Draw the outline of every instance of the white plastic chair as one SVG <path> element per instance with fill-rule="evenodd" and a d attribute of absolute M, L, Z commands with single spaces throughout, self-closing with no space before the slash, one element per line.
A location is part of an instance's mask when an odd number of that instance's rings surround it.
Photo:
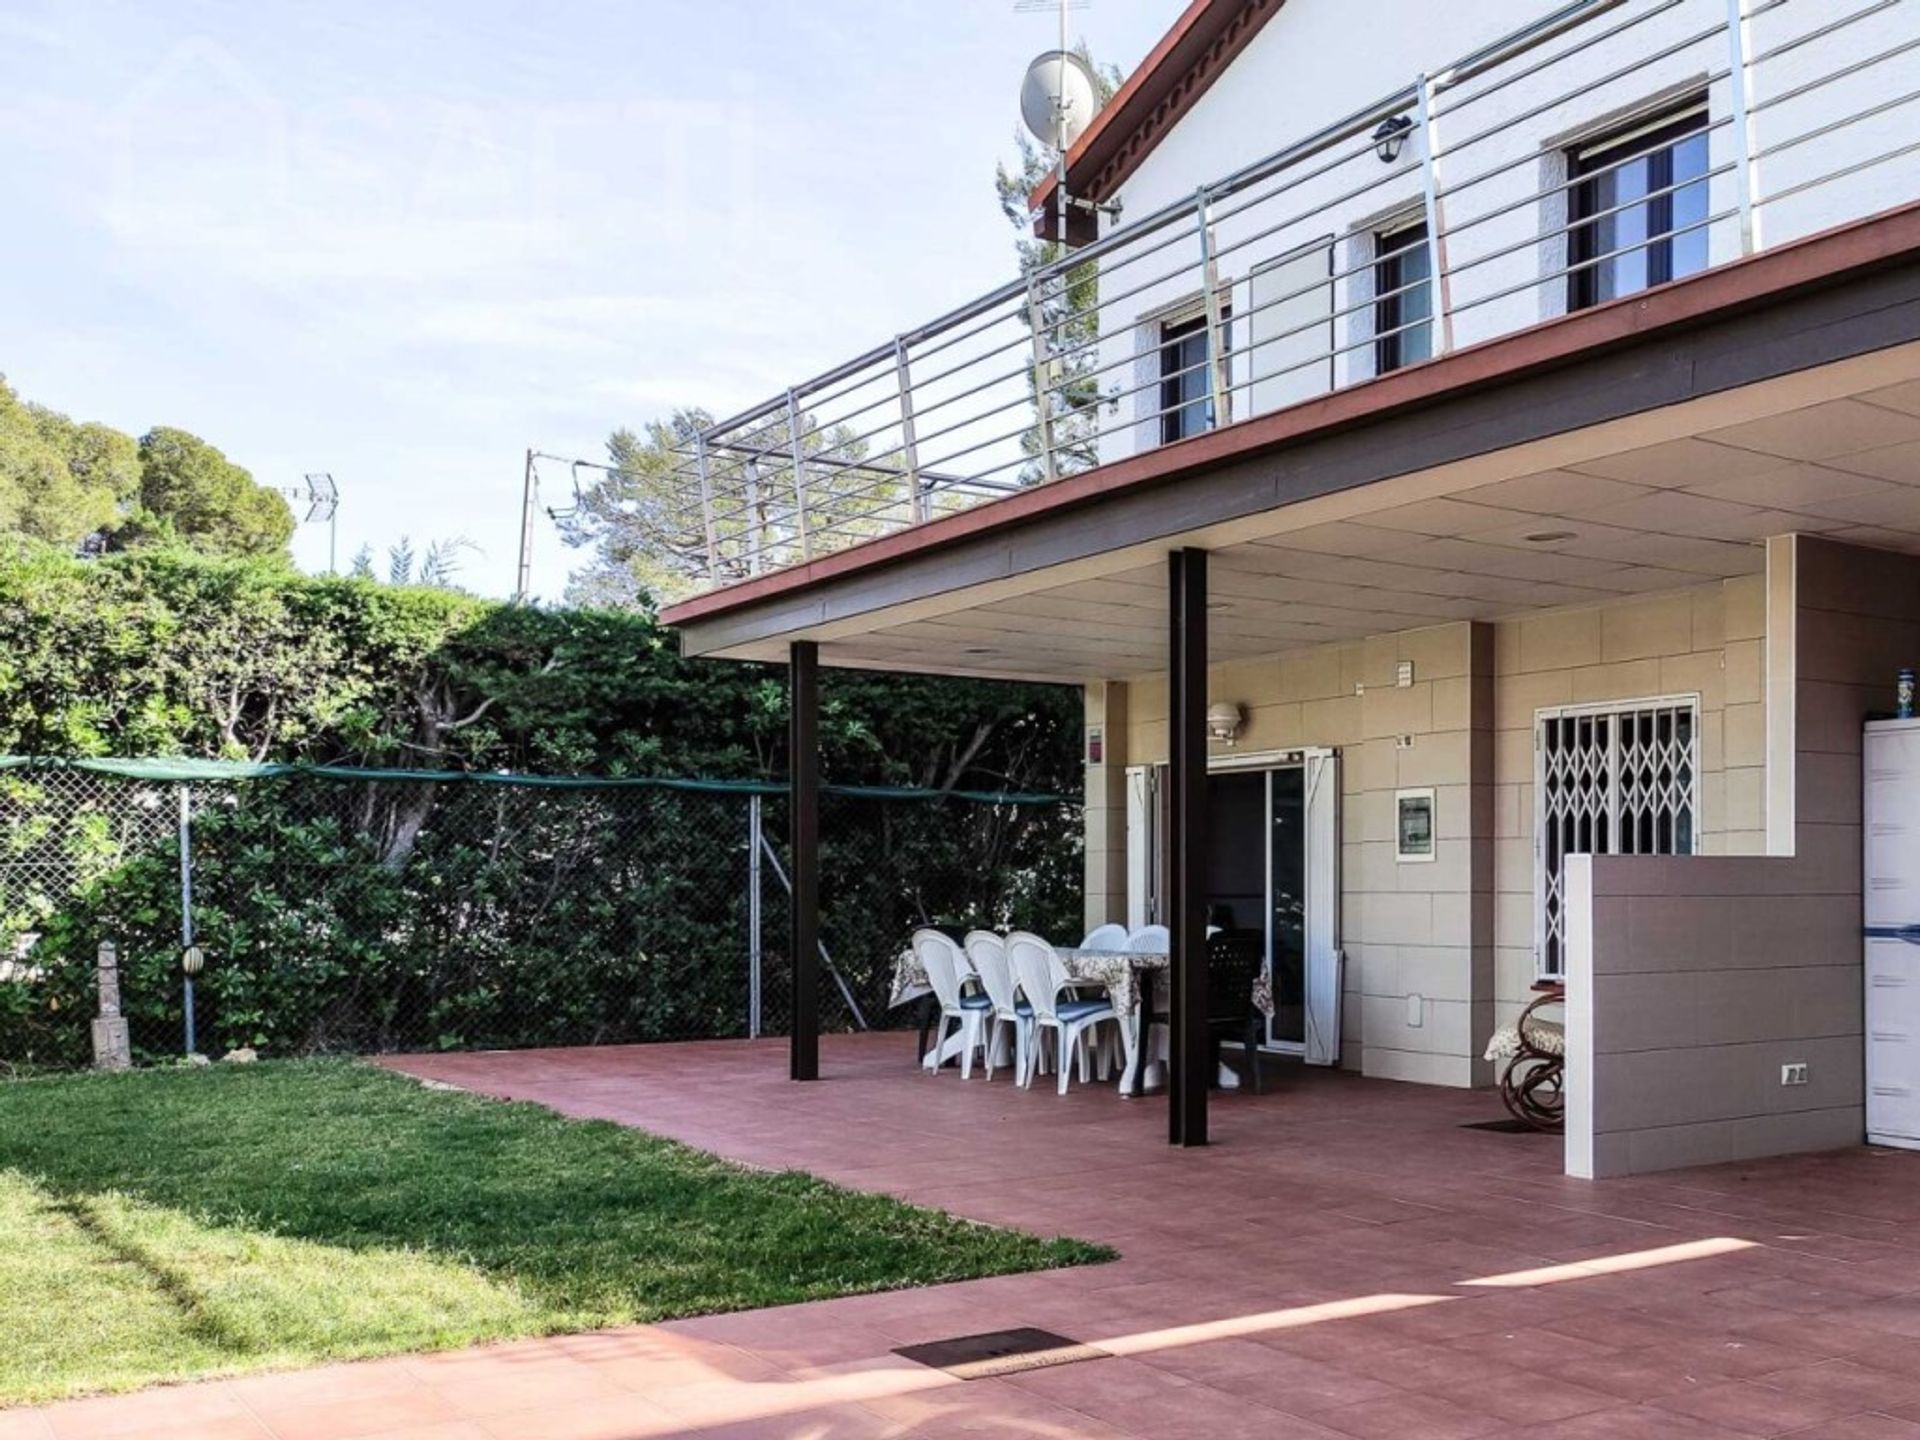
<path fill-rule="evenodd" d="M 1050 943 L 1028 932 L 1012 932 L 1006 941 L 1006 954 L 1022 992 L 1033 1009 L 1034 1034 L 1028 1048 L 1028 1064 L 1021 1083 L 1029 1086 L 1044 1042 L 1042 1031 L 1052 1030 L 1057 1038 L 1058 1094 L 1067 1093 L 1069 1058 L 1077 1051 L 1083 1084 L 1089 1079 L 1091 1034 L 1101 1022 L 1118 1020 L 1110 998 L 1061 1000 L 1070 978 Z M 1106 1051 L 1101 1051 L 1101 1075 L 1105 1079 Z"/>
<path fill-rule="evenodd" d="M 1025 1072 L 1027 1051 L 1033 1025 L 1032 1006 L 1020 998 L 1002 937 L 989 931 L 972 931 L 964 938 L 964 951 L 992 1006 L 983 1043 L 986 1078 L 991 1081 L 1003 1027 L 1011 1029 L 1014 1042 L 1014 1074 L 1017 1081 Z"/>
<path fill-rule="evenodd" d="M 1146 925 L 1135 931 L 1130 935 L 1124 948 L 1134 953 L 1170 953 L 1170 932 L 1165 925 Z"/>
<path fill-rule="evenodd" d="M 915 930 L 910 944 L 927 972 L 929 983 L 941 1008 L 933 1044 L 924 1062 L 927 1068 L 936 1071 L 944 1061 L 950 1022 L 956 1027 L 961 1046 L 960 1054 L 962 1079 L 970 1078 L 974 1053 L 979 1047 L 985 1020 L 992 1011 L 992 1001 L 983 993 L 968 993 L 964 985 L 971 972 L 963 952 L 947 935 L 931 929 Z"/>
<path fill-rule="evenodd" d="M 1079 948 L 1090 950 L 1120 951 L 1126 948 L 1129 936 L 1125 926 L 1117 923 L 1108 923 L 1099 926 L 1089 932 L 1081 942 Z"/>

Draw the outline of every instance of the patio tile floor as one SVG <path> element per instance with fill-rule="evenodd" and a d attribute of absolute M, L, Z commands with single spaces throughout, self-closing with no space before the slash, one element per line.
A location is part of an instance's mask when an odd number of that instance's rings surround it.
<path fill-rule="evenodd" d="M 1591 1185 L 1561 1177 L 1556 1139 L 1461 1128 L 1497 1115 L 1494 1097 L 1275 1067 L 1266 1095 L 1217 1094 L 1211 1148 L 1183 1153 L 1165 1146 L 1163 1101 L 1123 1101 L 1097 1085 L 1068 1094 L 914 1071 L 908 1035 L 828 1037 L 820 1084 L 790 1085 L 777 1041 L 399 1058 L 395 1069 L 499 1096 L 632 1124 L 760 1166 L 794 1167 L 987 1222 L 1108 1242 L 1123 1254 L 1110 1265 L 212 1383 L 0 1413 L 0 1440 L 241 1435 L 253 1440 L 615 1440 L 674 1435 L 861 1440 L 871 1437 L 1234 1437 L 1728 1440 L 1762 1434 L 1814 1440 L 1920 1440 L 1920 1156 L 1860 1149 Z M 1111 1358 L 963 1383 L 890 1354 L 899 1345 L 1023 1325 L 1040 1326 L 1113 1351 Z"/>

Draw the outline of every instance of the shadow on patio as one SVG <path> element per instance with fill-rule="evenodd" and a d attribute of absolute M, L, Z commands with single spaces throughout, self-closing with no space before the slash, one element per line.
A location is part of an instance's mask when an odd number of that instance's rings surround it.
<path fill-rule="evenodd" d="M 793 1166 L 980 1220 L 1114 1244 L 1123 1258 L 1111 1265 L 674 1323 L 655 1333 L 767 1367 L 762 1385 L 726 1380 L 649 1399 L 718 1434 L 955 1434 L 968 1427 L 1031 1435 L 1548 1435 L 1920 1434 L 1920 1157 L 1859 1149 L 1595 1184 L 1562 1177 L 1557 1138 L 1465 1128 L 1500 1116 L 1495 1096 L 1273 1066 L 1266 1095 L 1215 1094 L 1214 1146 L 1185 1152 L 1166 1147 L 1164 1100 L 1122 1101 L 1108 1086 L 1076 1086 L 1068 1096 L 914 1069 L 909 1035 L 827 1037 L 819 1084 L 788 1083 L 780 1042 L 406 1058 L 391 1063 L 416 1075 L 645 1127 L 756 1165 Z M 963 1384 L 892 1355 L 896 1347 L 1013 1326 L 1039 1326 L 1108 1351 L 1110 1357 Z"/>

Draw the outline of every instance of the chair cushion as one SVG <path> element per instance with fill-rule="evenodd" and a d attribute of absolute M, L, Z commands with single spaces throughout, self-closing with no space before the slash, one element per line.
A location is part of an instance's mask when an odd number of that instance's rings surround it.
<path fill-rule="evenodd" d="M 1098 1000 L 1080 1000 L 1063 1003 L 1057 1007 L 1057 1013 L 1063 1021 L 1076 1021 L 1100 1013 L 1112 1014 L 1112 1005 L 1107 999 Z"/>
<path fill-rule="evenodd" d="M 992 1008 L 992 1001 L 985 994 L 966 994 L 961 997 L 961 1008 L 971 1010 L 986 1010 Z"/>

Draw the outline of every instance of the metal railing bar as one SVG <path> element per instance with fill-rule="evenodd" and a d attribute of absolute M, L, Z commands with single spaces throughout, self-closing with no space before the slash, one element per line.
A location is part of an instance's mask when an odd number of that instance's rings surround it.
<path fill-rule="evenodd" d="M 953 451 L 940 457 L 942 463 L 950 463 L 957 458 L 1012 440 L 1018 440 L 1031 432 L 1035 426 L 1030 423 L 1011 431 L 1004 432 Z M 1003 464 L 975 473 L 979 475 L 993 474 L 997 469 L 1005 468 Z M 1037 462 L 1039 457 L 1022 457 L 1021 463 L 1032 461 Z"/>
<path fill-rule="evenodd" d="M 1477 297 L 1464 305 L 1457 307 L 1457 311 L 1464 311 L 1546 285 L 1627 254 L 1646 249 L 1654 244 L 1705 229 L 1730 218 L 1737 218 L 1740 212 L 1736 206 L 1707 216 L 1701 220 L 1678 227 L 1636 244 L 1624 246 L 1597 256 L 1547 272 L 1531 280 Z"/>
<path fill-rule="evenodd" d="M 915 388 L 933 385 L 942 380 L 961 373 L 1000 354 L 1029 345 L 1031 336 L 1024 315 L 1014 314 L 1003 318 L 1017 322 L 1021 332 L 1012 339 L 996 343 L 992 348 L 980 352 L 944 370 L 936 370 L 922 377 L 916 375 Z M 922 359 L 929 354 L 938 353 L 938 347 L 930 347 L 914 359 Z"/>
<path fill-rule="evenodd" d="M 1920 48 L 1920 36 L 1901 43 L 1864 60 L 1853 63 L 1846 71 L 1818 78 L 1750 105 L 1749 112 L 1755 114 L 1802 97 L 1838 80 L 1848 78 L 1866 69 Z"/>
<path fill-rule="evenodd" d="M 1582 228 L 1641 207 L 1651 201 L 1674 195 L 1694 186 L 1702 186 L 1737 169 L 1739 160 L 1729 160 L 1701 174 L 1645 193 L 1633 199 L 1579 218 L 1566 224 L 1532 234 L 1519 241 L 1475 255 L 1470 260 L 1449 266 L 1449 274 L 1455 276 L 1481 265 L 1535 247 L 1559 237 L 1568 237 Z"/>
<path fill-rule="evenodd" d="M 1617 81 L 1632 77 L 1648 66 L 1707 42 L 1724 38 L 1727 23 L 1722 20 L 1709 28 L 1657 51 L 1582 84 L 1582 92 L 1591 93 Z M 1483 141 L 1510 133 L 1513 127 L 1538 118 L 1566 104 L 1567 95 L 1562 94 L 1552 100 L 1519 112 L 1464 138 L 1451 140 L 1446 148 L 1447 154 L 1455 154 Z M 1709 75 L 1707 83 L 1712 83 L 1714 76 Z M 1718 78 L 1725 78 L 1724 68 Z"/>
<path fill-rule="evenodd" d="M 1020 308 L 1010 309 L 969 328 L 964 328 L 936 340 L 926 336 L 911 340 L 903 334 L 900 341 L 908 345 L 910 357 L 916 363 L 929 359 L 977 335 L 986 333 L 998 325 L 1009 323 L 1023 323 L 1022 312 L 1024 306 L 1025 288 L 1022 282 L 1019 298 L 1022 303 Z"/>
<path fill-rule="evenodd" d="M 1756 53 L 1748 62 L 1751 68 L 1826 37 L 1861 20 L 1883 12 L 1900 4 L 1902 0 L 1875 0 L 1875 2 L 1799 36 L 1782 42 L 1767 50 Z M 1776 4 L 1786 0 L 1775 0 Z"/>
<path fill-rule="evenodd" d="M 1411 88 L 1404 88 L 1229 176 L 1213 188 L 1217 194 L 1232 194 L 1364 129 L 1369 124 L 1405 108 L 1412 98 Z M 1108 251 L 1151 232 L 1156 227 L 1174 224 L 1191 212 L 1191 201 L 1183 199 L 1036 271 L 1036 278 L 1049 278 L 1096 260 Z M 902 335 L 911 343 L 929 338 L 946 328 L 975 318 L 997 305 L 1021 299 L 1026 282 L 1017 280 Z M 804 399 L 862 370 L 880 365 L 891 356 L 891 344 L 880 346 L 792 387 Z M 717 423 L 707 433 L 727 430 L 769 416 L 785 404 L 782 396 Z M 1562 13 L 1570 17 L 1590 11 L 1594 0 L 1586 0 Z M 1536 33 L 1538 26 L 1528 26 L 1519 36 Z M 1508 42 L 1498 42 L 1481 53 L 1490 53 Z"/>
<path fill-rule="evenodd" d="M 1761 205 L 1789 198 L 1803 192 L 1915 152 L 1920 150 L 1920 140 L 1851 164 L 1837 171 L 1818 176 L 1774 192 L 1755 202 L 1757 208 Z"/>
<path fill-rule="evenodd" d="M 1688 0 L 1662 0 L 1658 4 L 1564 50 L 1556 52 L 1537 62 L 1436 110 L 1436 120 L 1442 120 L 1501 90 L 1561 63 L 1686 3 Z M 1456 78 L 1445 72 L 1433 78 L 1432 83 L 1436 96 L 1446 95 L 1486 73 L 1483 68 Z M 1603 8 L 1616 8 L 1627 0 L 1610 0 Z M 1576 18 L 1574 25 L 1584 20 L 1585 16 Z"/>
<path fill-rule="evenodd" d="M 895 397 L 892 386 L 894 375 L 890 356 L 888 373 L 862 378 L 856 383 L 833 391 L 806 397 L 806 411 L 812 414 L 824 413 L 833 402 L 868 388 L 884 388 L 886 392 L 877 398 L 835 415 L 823 424 L 844 424 L 853 416 L 893 401 Z"/>
<path fill-rule="evenodd" d="M 1164 373 L 1135 333 L 1154 318 L 1125 313 L 1142 295 L 1175 288 L 1207 290 L 1201 256 L 1163 266 L 1155 257 L 1192 245 L 1195 219 L 1209 221 L 1205 259 L 1246 263 L 1245 272 L 1218 277 L 1222 301 L 1248 285 L 1288 233 L 1403 181 L 1421 165 L 1402 161 L 1300 208 L 1278 203 L 1374 150 L 1369 127 L 1419 98 L 1409 86 L 1079 249 L 761 404 L 700 432 L 711 450 L 704 468 L 682 462 L 666 472 L 667 503 L 705 506 L 709 571 L 738 570 L 742 556 L 786 561 L 803 550 L 925 522 L 928 510 L 907 511 L 904 416 L 911 412 L 921 453 L 950 446 L 917 470 L 924 495 L 941 497 L 938 514 L 1027 488 L 1046 456 L 1028 449 L 1037 426 L 1051 429 L 1057 475 L 1102 463 L 1101 442 L 1122 431 L 1157 449 L 1170 416 L 1207 413 L 1210 426 L 1231 423 L 1234 397 L 1324 366 L 1329 392 L 1367 378 L 1343 372 L 1342 359 L 1413 332 L 1436 334 L 1435 300 L 1443 284 L 1679 195 L 1719 185 L 1741 162 L 1730 159 L 1562 224 L 1528 225 L 1528 234 L 1467 255 L 1389 290 L 1357 294 L 1354 282 L 1382 273 L 1362 228 L 1295 247 L 1305 253 L 1327 247 L 1327 272 L 1255 301 L 1251 293 L 1214 327 L 1208 355 Z M 1545 54 L 1546 47 L 1629 0 L 1579 0 L 1443 70 L 1431 82 L 1442 121 L 1686 6 L 1687 0 L 1657 0 Z M 1457 317 L 1724 224 L 1745 211 L 1732 207 L 1453 303 Z M 1528 184 L 1527 193 L 1442 223 L 1445 238 L 1459 237 L 1626 168 L 1678 142 L 1669 137 L 1576 177 Z M 1920 50 L 1915 36 L 1751 102 L 1748 114 L 1775 109 Z M 1904 0 L 1874 0 L 1750 56 L 1746 74 L 1890 11 Z M 1920 102 L 1917 88 L 1781 139 L 1747 157 L 1757 163 Z M 1592 93 L 1727 34 L 1732 21 L 1723 18 L 1579 86 Z M 1753 198 L 1755 209 L 1919 152 L 1918 140 Z M 1563 92 L 1435 149 L 1455 158 L 1567 103 Z M 1437 194 L 1454 199 L 1542 160 L 1537 149 L 1464 176 L 1451 175 Z M 1260 317 L 1324 292 L 1329 307 L 1268 336 L 1253 334 Z M 1429 312 L 1382 330 L 1354 322 L 1399 299 L 1425 295 Z M 947 363 L 900 380 L 897 361 L 909 345 L 918 359 L 941 356 Z M 1700 139 L 1734 122 L 1710 113 L 1677 140 Z M 779 434 L 778 411 L 804 398 L 809 413 Z M 1708 88 L 1736 78 L 1723 60 L 1695 84 Z M 1754 0 L 1745 21 L 1784 8 L 1789 0 Z M 778 501 L 781 472 L 794 478 L 792 505 Z M 1339 264 L 1342 236 L 1359 237 L 1350 264 Z M 1202 374 L 1212 379 L 1211 394 L 1182 394 Z M 1013 360 L 1029 344 L 1039 349 L 1031 365 Z M 874 458 L 847 452 L 886 442 Z M 816 435 L 830 448 L 805 453 Z M 1239 346 L 1223 343 L 1241 323 Z M 1277 351 L 1277 368 L 1256 373 Z"/>
<path fill-rule="evenodd" d="M 1554 39 L 1583 23 L 1592 16 L 1616 7 L 1625 0 L 1577 0 L 1570 4 L 1482 47 L 1433 72 L 1434 82 L 1449 87 L 1464 83 L 1513 57 Z"/>
<path fill-rule="evenodd" d="M 1674 139 L 1634 151 L 1582 175 L 1531 190 L 1523 202 L 1534 203 L 1548 196 L 1570 190 L 1585 182 L 1657 153 L 1669 144 L 1707 134 L 1730 123 L 1732 116 L 1724 116 L 1717 120 L 1710 119 L 1698 128 Z M 1536 151 L 1505 161 L 1455 182 L 1440 192 L 1442 199 L 1453 199 L 1466 190 L 1511 171 L 1539 165 L 1543 155 Z M 1705 76 L 1705 83 L 1712 84 L 1727 78 L 1728 72 L 1723 69 Z M 1449 223 L 1448 233 L 1454 233 L 1475 221 Z"/>
<path fill-rule="evenodd" d="M 1920 89 L 1915 89 L 1895 98 L 1878 103 L 1866 109 L 1821 126 L 1812 131 L 1801 134 L 1756 151 L 1752 158 L 1756 161 L 1777 155 L 1825 135 L 1883 113 L 1900 108 L 1920 98 Z"/>
<path fill-rule="evenodd" d="M 1586 174 L 1543 187 L 1513 201 L 1475 213 L 1462 221 L 1449 223 L 1448 232 L 1451 237 L 1489 220 L 1518 211 L 1536 207 L 1548 197 L 1565 193 L 1600 176 L 1610 174 L 1624 166 L 1645 158 L 1674 143 L 1710 134 L 1731 124 L 1733 118 L 1728 115 L 1648 149 L 1634 152 Z M 1527 158 L 1537 165 L 1540 157 L 1535 155 Z"/>
<path fill-rule="evenodd" d="M 1241 190 L 1218 190 L 1215 200 L 1239 199 L 1241 203 L 1228 207 L 1216 208 L 1212 217 L 1216 227 L 1235 216 L 1330 173 L 1355 160 L 1377 155 L 1377 142 L 1369 132 L 1361 138 L 1361 144 L 1355 148 L 1335 155 L 1325 163 L 1305 173 L 1289 177 L 1282 183 L 1255 194 L 1244 196 Z M 1418 170 L 1418 161 L 1411 161 L 1408 168 Z M 1390 171 L 1383 179 L 1393 177 Z"/>
<path fill-rule="evenodd" d="M 1347 203 L 1387 183 L 1404 179 L 1421 171 L 1421 165 L 1416 161 L 1397 169 L 1378 172 L 1372 181 L 1340 193 L 1314 205 L 1311 209 L 1298 211 L 1258 233 L 1240 238 L 1229 245 L 1222 245 L 1217 253 L 1222 255 L 1294 225 L 1300 225 L 1329 210 Z M 1215 214 L 1215 228 L 1219 229 L 1224 219 L 1246 213 L 1248 206 L 1237 210 Z"/>
<path fill-rule="evenodd" d="M 1232 318 L 1236 323 L 1275 306 L 1286 303 L 1377 268 L 1381 260 L 1376 255 L 1350 267 L 1335 271 L 1301 288 L 1235 312 Z M 1580 219 L 1579 224 L 1591 223 L 1630 210 L 1644 203 L 1712 179 L 1725 172 L 1730 166 L 1723 166 Z M 1373 305 L 1425 285 L 1427 281 L 1417 281 L 1388 292 L 1379 292 L 1370 298 L 1328 313 L 1278 336 L 1266 337 L 1262 344 L 1301 333 L 1327 321 L 1361 311 Z M 1450 277 L 1489 261 L 1549 241 L 1556 235 L 1570 233 L 1571 226 L 1533 234 L 1521 241 L 1447 268 Z M 1448 229 L 1451 235 L 1506 211 L 1538 204 L 1538 193 L 1497 211 L 1481 214 Z M 1655 152 L 1651 149 L 1631 155 L 1554 189 L 1569 188 Z M 1082 379 L 1096 377 L 1134 362 L 1138 355 L 1124 355 L 1119 359 L 1075 378 Z M 1097 336 L 1061 352 L 1063 357 L 1077 353 L 1107 337 Z M 1707 133 L 1728 122 L 1722 119 L 1679 138 L 1688 139 Z M 1252 279 L 1251 272 L 1235 279 L 1236 284 Z M 1222 247 L 1221 255 L 1235 247 Z M 1529 157 L 1537 163 L 1537 156 Z M 1286 224 L 1298 223 L 1290 219 Z"/>
<path fill-rule="evenodd" d="M 982 423 L 1011 408 L 1027 408 L 1033 405 L 1033 395 L 1030 390 L 1016 397 L 1010 398 L 995 406 L 944 426 L 929 431 L 919 437 L 923 445 L 929 440 L 952 434 L 971 425 Z"/>
<path fill-rule="evenodd" d="M 1015 380 L 1028 380 L 1031 376 L 1031 364 L 1026 364 L 998 374 L 967 389 L 942 399 L 922 404 L 916 402 L 916 420 L 986 390 L 1006 385 Z M 943 429 L 926 432 L 930 435 L 946 433 Z M 1007 403 L 1015 403 L 1011 400 L 1002 403 L 1002 407 Z"/>
<path fill-rule="evenodd" d="M 1250 352 L 1255 348 L 1298 335 L 1341 318 L 1377 307 L 1380 303 L 1429 288 L 1431 280 L 1423 278 L 1387 290 L 1374 293 L 1350 305 L 1329 311 L 1293 328 L 1239 347 L 1228 346 L 1227 357 Z M 1289 303 L 1322 288 L 1331 288 L 1337 280 L 1364 273 L 1380 263 L 1376 260 L 1365 265 L 1329 276 L 1297 291 L 1269 299 L 1235 312 L 1228 323 L 1236 324 L 1277 306 Z M 1169 383 L 1205 368 L 1211 361 L 1210 357 L 1175 371 L 1157 372 L 1150 380 L 1129 388 L 1100 395 L 1103 401 L 1113 401 L 1159 384 Z M 1091 379 L 1134 363 L 1154 351 L 1127 354 L 1076 377 L 1082 380 Z"/>

